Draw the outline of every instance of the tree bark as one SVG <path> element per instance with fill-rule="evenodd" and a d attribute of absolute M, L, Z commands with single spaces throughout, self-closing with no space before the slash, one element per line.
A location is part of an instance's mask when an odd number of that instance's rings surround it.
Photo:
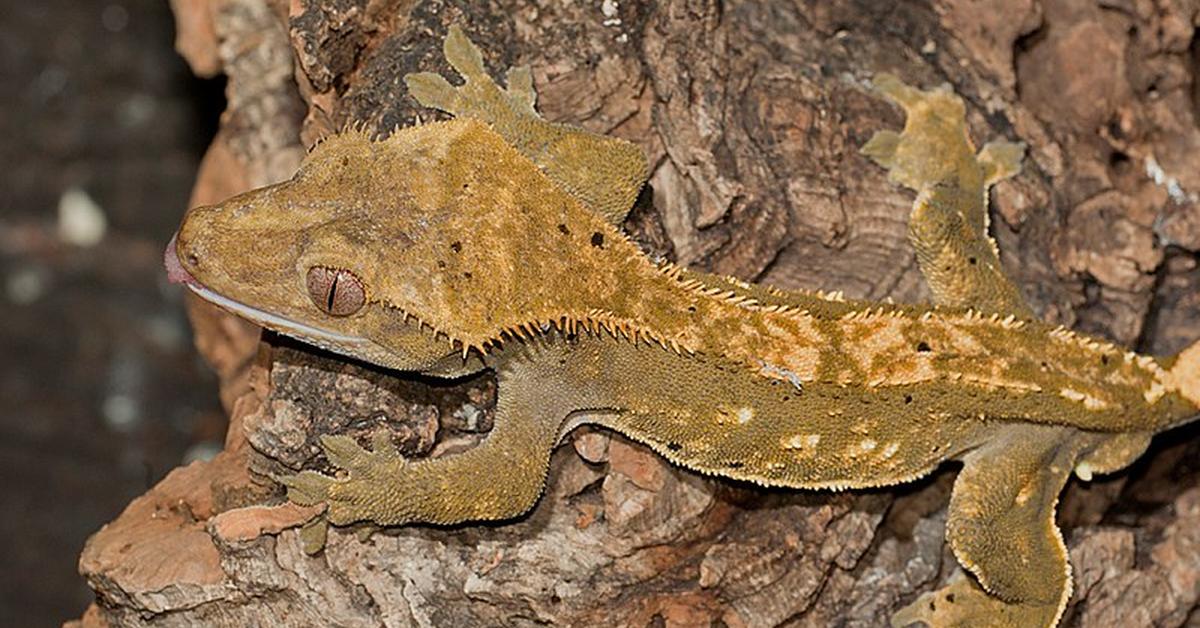
<path fill-rule="evenodd" d="M 929 298 L 904 235 L 911 198 L 857 151 L 876 130 L 901 126 L 901 114 L 866 88 L 871 75 L 887 70 L 920 87 L 948 83 L 966 100 L 973 139 L 1009 138 L 1030 145 L 1023 173 L 993 192 L 993 226 L 1006 268 L 1044 318 L 1150 352 L 1172 352 L 1200 335 L 1200 188 L 1196 27 L 1200 2 L 1037 0 L 880 3 L 869 0 L 742 3 L 673 0 L 593 3 L 411 0 L 174 0 L 182 51 L 198 72 L 226 74 L 229 107 L 199 176 L 193 201 L 199 204 L 290 176 L 308 145 L 346 125 L 364 125 L 382 134 L 433 115 L 407 96 L 400 76 L 419 69 L 451 74 L 439 51 L 447 25 L 458 22 L 478 45 L 495 77 L 512 65 L 530 64 L 544 117 L 631 139 L 650 155 L 652 190 L 625 226 L 648 251 L 683 264 L 788 288 L 843 290 L 848 296 L 913 302 Z M 767 491 L 690 474 L 610 432 L 577 430 L 556 453 L 547 492 L 531 515 L 503 525 L 332 531 L 322 555 L 304 555 L 297 526 L 309 512 L 286 503 L 266 474 L 316 464 L 318 434 L 391 428 L 406 456 L 441 455 L 470 447 L 490 426 L 495 384 L 487 375 L 449 384 L 421 381 L 343 361 L 269 335 L 261 346 L 253 329 L 197 301 L 191 309 L 199 347 L 219 371 L 231 420 L 225 453 L 174 472 L 88 541 L 79 566 L 98 596 L 83 625 L 650 625 L 874 625 L 957 571 L 942 532 L 952 468 L 909 486 L 850 493 Z M 1058 510 L 1075 569 L 1076 593 L 1063 625 L 1181 625 L 1195 619 L 1200 580 L 1200 429 L 1183 429 L 1160 436 L 1146 459 L 1116 477 L 1069 485 Z"/>

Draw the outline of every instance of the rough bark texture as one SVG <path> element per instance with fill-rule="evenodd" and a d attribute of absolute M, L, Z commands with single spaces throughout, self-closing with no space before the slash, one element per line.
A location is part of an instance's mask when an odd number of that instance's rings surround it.
<path fill-rule="evenodd" d="M 183 50 L 198 72 L 228 74 L 229 110 L 200 175 L 196 203 L 290 175 L 306 145 L 348 123 L 386 131 L 421 116 L 398 78 L 415 69 L 448 72 L 439 52 L 446 25 L 457 21 L 482 48 L 493 72 L 521 62 L 532 65 L 544 115 L 634 140 L 651 156 L 653 194 L 626 225 L 652 253 L 672 255 L 682 263 L 791 288 L 842 289 L 851 297 L 927 299 L 904 233 L 910 198 L 856 151 L 875 130 L 898 127 L 901 114 L 865 89 L 872 73 L 889 70 L 920 86 L 948 82 L 967 99 L 974 137 L 1020 139 L 1031 145 L 1025 171 L 994 192 L 994 227 L 1006 266 L 1044 317 L 1154 353 L 1175 350 L 1200 335 L 1200 218 L 1195 34 L 1200 3 L 1183 0 L 1037 0 L 894 3 L 845 0 L 781 3 L 652 2 L 561 3 L 364 0 L 175 0 Z M 260 347 L 246 328 L 202 304 L 192 310 L 199 344 L 219 371 L 232 415 L 226 453 L 176 471 L 90 540 L 79 565 L 98 595 L 85 625 L 535 625 L 880 625 L 898 607 L 943 582 L 957 570 L 941 535 L 951 469 L 910 487 L 858 493 L 768 492 L 688 474 L 606 431 L 577 431 L 556 454 L 547 493 L 533 514 L 514 523 L 446 529 L 412 527 L 375 533 L 334 530 L 323 555 L 304 556 L 296 524 L 305 517 L 261 474 L 318 463 L 316 435 L 390 427 L 406 455 L 443 455 L 469 446 L 489 428 L 494 385 L 486 376 L 451 385 L 406 380 L 270 338 Z M 1200 429 L 1162 435 L 1147 458 L 1121 476 L 1068 487 L 1059 511 L 1075 567 L 1076 591 L 1065 625 L 1195 625 L 1200 587 Z"/>

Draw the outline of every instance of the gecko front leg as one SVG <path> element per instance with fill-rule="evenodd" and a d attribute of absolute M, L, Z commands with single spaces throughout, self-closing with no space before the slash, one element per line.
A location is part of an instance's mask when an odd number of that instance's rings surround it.
<path fill-rule="evenodd" d="M 557 185 L 614 224 L 620 224 L 632 206 L 649 173 L 646 158 L 638 146 L 621 139 L 588 132 L 578 127 L 545 121 L 534 109 L 536 98 L 530 70 L 524 66 L 511 69 L 507 75 L 507 89 L 503 89 L 493 81 L 484 68 L 482 54 L 456 24 L 449 28 L 443 48 L 447 61 L 463 78 L 464 84 L 456 87 L 436 73 L 424 72 L 405 75 L 405 82 L 414 98 L 424 106 L 441 110 L 457 117 L 473 118 L 487 123 L 511 145 L 532 161 Z"/>
<path fill-rule="evenodd" d="M 568 412 L 547 390 L 546 383 L 534 374 L 538 367 L 537 361 L 523 356 L 506 361 L 497 368 L 498 395 L 494 427 L 485 440 L 472 450 L 436 459 L 408 460 L 399 455 L 385 436 L 376 439 L 371 451 L 346 436 L 326 436 L 320 441 L 331 463 L 346 473 L 336 478 L 308 470 L 280 480 L 288 487 L 288 499 L 302 505 L 328 504 L 327 520 L 339 526 L 363 521 L 379 525 L 400 525 L 410 523 L 455 524 L 470 521 L 500 520 L 518 517 L 532 508 L 544 489 L 551 453 L 559 437 L 559 429 Z"/>

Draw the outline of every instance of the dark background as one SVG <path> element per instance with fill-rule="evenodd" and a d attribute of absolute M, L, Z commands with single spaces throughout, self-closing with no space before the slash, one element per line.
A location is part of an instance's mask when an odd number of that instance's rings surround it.
<path fill-rule="evenodd" d="M 168 3 L 161 0 L 9 0 L 0 12 L 0 279 L 0 477 L 0 534 L 4 567 L 0 572 L 0 626 L 55 625 L 80 615 L 93 597 L 75 568 L 84 540 L 177 464 L 215 452 L 224 434 L 213 375 L 196 357 L 177 287 L 166 284 L 160 253 L 185 209 L 199 158 L 214 133 L 222 102 L 222 83 L 195 79 L 172 47 L 174 28 Z M 62 226 L 74 217 L 95 218 L 97 208 L 108 226 L 96 244 Z"/>

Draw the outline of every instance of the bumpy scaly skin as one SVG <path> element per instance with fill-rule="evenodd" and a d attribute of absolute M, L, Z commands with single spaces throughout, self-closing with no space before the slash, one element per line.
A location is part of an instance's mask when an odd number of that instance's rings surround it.
<path fill-rule="evenodd" d="M 368 450 L 344 436 L 323 439 L 330 463 L 347 472 L 336 478 L 309 471 L 284 479 L 294 502 L 326 505 L 329 523 L 444 523 L 511 518 L 529 510 L 542 492 L 551 451 L 562 432 L 581 422 L 598 423 L 649 445 L 670 460 L 700 472 L 775 486 L 836 489 L 887 485 L 912 480 L 951 458 L 964 462 L 951 499 L 947 536 L 958 559 L 976 578 L 963 580 L 897 614 L 896 623 L 921 620 L 937 625 L 1053 625 L 1070 597 L 1069 565 L 1053 516 L 1058 493 L 1073 469 L 1082 477 L 1120 469 L 1141 454 L 1151 434 L 1194 418 L 1200 398 L 1200 344 L 1163 362 L 1037 322 L 1001 269 L 987 230 L 986 187 L 1018 170 L 1019 146 L 992 143 L 976 154 L 965 132 L 962 102 L 947 90 L 921 92 L 885 75 L 876 84 L 910 115 L 903 133 L 882 132 L 864 149 L 917 195 L 909 233 L 939 306 L 899 306 L 847 301 L 836 295 L 781 291 L 650 262 L 616 228 L 647 172 L 629 144 L 538 119 L 527 70 L 512 75 L 504 92 L 483 73 L 481 54 L 456 28 L 446 39 L 446 57 L 469 81 L 459 89 L 427 73 L 407 78 L 421 101 L 465 117 L 404 130 L 381 142 L 352 131 L 316 146 L 293 180 L 189 212 L 177 237 L 177 257 L 197 293 L 255 321 L 329 349 L 393 368 L 450 376 L 492 367 L 500 383 L 495 428 L 484 443 L 469 452 L 431 460 L 405 461 L 382 439 Z M 336 269 L 366 295 L 350 315 L 330 316 L 324 298 L 310 297 L 304 279 L 312 267 Z M 590 175 L 595 164 L 607 164 L 602 178 Z"/>

